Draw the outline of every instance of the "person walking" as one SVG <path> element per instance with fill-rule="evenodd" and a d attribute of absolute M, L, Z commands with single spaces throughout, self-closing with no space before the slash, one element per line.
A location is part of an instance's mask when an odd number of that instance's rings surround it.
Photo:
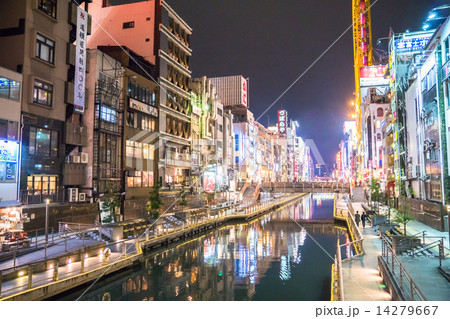
<path fill-rule="evenodd" d="M 364 212 L 366 211 L 364 211 L 361 216 L 361 220 L 363 228 L 365 228 L 365 223 L 368 217 L 366 213 Z"/>
<path fill-rule="evenodd" d="M 359 228 L 359 224 L 361 220 L 361 217 L 358 211 L 357 211 L 355 215 L 355 221 L 358 228 Z"/>

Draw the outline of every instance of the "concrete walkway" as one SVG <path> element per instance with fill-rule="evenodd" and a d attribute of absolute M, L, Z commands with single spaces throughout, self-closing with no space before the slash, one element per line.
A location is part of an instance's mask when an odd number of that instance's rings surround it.
<path fill-rule="evenodd" d="M 100 242 L 99 240 L 87 239 L 84 240 L 80 239 L 69 238 L 67 242 L 67 252 L 66 249 L 66 245 L 63 241 L 47 248 L 47 259 L 54 258 L 65 254 L 68 252 L 74 251 L 81 248 L 96 244 Z M 15 266 L 22 265 L 38 261 L 45 260 L 45 249 L 41 249 L 36 251 L 25 254 L 21 256 L 16 257 Z M 10 259 L 1 263 L 0 264 L 0 270 L 9 268 L 14 267 L 14 259 Z"/>
<path fill-rule="evenodd" d="M 364 238 L 363 245 L 365 254 L 350 260 L 344 260 L 342 264 L 343 271 L 344 301 L 384 301 L 391 300 L 391 296 L 385 289 L 378 271 L 378 263 L 377 258 L 381 253 L 381 241 L 375 232 L 371 227 L 366 225 L 364 229 L 360 226 Z M 355 211 L 362 212 L 361 202 L 352 203 Z"/>
<path fill-rule="evenodd" d="M 108 247 L 111 249 L 111 255 L 109 259 L 106 263 L 103 263 L 103 256 L 101 255 L 86 258 L 84 261 L 84 273 L 103 267 L 106 265 L 110 265 L 118 260 L 125 258 L 127 256 L 132 255 L 136 253 L 135 245 L 133 240 L 129 240 L 122 243 L 115 244 Z M 24 291 L 28 290 L 28 277 L 25 273 L 24 275 L 12 280 L 5 281 L 1 283 L 1 294 L 2 298 Z M 58 280 L 62 280 L 68 278 L 81 274 L 81 261 L 73 262 L 64 266 L 60 266 L 58 269 Z M 39 287 L 50 283 L 54 281 L 54 270 L 52 269 L 53 265 L 52 265 L 49 270 L 37 273 L 32 275 L 32 287 Z M 126 256 L 123 253 L 123 245 L 126 244 Z"/>

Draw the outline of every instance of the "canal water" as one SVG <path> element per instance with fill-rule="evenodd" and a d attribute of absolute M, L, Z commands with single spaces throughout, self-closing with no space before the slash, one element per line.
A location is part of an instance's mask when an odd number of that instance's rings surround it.
<path fill-rule="evenodd" d="M 283 209 L 277 210 L 249 223 L 228 225 L 187 242 L 167 247 L 163 250 L 149 256 L 141 266 L 102 279 L 83 296 L 82 300 L 228 300 L 330 300 L 331 267 L 336 250 L 337 238 L 345 242 L 346 230 L 333 222 L 334 194 L 316 194 L 307 196 Z M 78 289 L 52 299 L 63 300 L 76 300 L 85 289 Z"/>

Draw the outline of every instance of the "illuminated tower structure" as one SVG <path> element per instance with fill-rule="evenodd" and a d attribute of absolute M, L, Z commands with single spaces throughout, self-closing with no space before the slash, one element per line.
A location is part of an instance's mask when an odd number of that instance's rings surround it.
<path fill-rule="evenodd" d="M 361 179 L 362 159 L 362 120 L 361 103 L 360 80 L 360 68 L 372 65 L 372 36 L 371 25 L 370 0 L 353 0 L 352 6 L 354 57 L 355 87 L 355 105 L 357 141 L 357 157 L 356 178 Z"/>

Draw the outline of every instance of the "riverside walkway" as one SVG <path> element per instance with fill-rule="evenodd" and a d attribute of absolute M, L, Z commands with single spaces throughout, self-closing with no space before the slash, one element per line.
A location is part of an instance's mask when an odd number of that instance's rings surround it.
<path fill-rule="evenodd" d="M 240 210 L 226 211 L 226 208 L 219 214 L 212 216 L 202 223 L 189 223 L 168 233 L 157 236 L 148 234 L 142 238 L 132 239 L 101 246 L 89 252 L 77 252 L 74 256 L 67 255 L 57 258 L 49 259 L 32 264 L 23 264 L 12 268 L 0 270 L 0 300 L 42 300 L 76 287 L 93 281 L 104 274 L 109 274 L 137 263 L 143 258 L 143 248 L 160 245 L 173 240 L 181 239 L 224 223 L 230 220 L 237 219 L 247 220 L 265 213 L 303 197 L 306 194 L 297 194 L 278 199 L 268 200 Z M 105 246 L 111 250 L 110 260 L 105 260 L 103 253 Z M 36 267 L 40 271 L 35 271 Z"/>
<path fill-rule="evenodd" d="M 384 301 L 391 300 L 390 294 L 385 290 L 382 279 L 378 271 L 378 257 L 381 253 L 382 243 L 375 231 L 368 225 L 364 228 L 360 225 L 361 233 L 364 239 L 363 244 L 364 254 L 351 259 L 344 260 L 342 263 L 342 269 L 344 297 L 344 301 Z M 352 204 L 355 211 L 363 212 L 362 202 L 356 202 Z"/>
<path fill-rule="evenodd" d="M 369 224 L 364 229 L 360 224 L 359 229 L 363 238 L 363 254 L 342 261 L 341 284 L 343 300 L 348 301 L 381 301 L 394 299 L 407 300 L 411 298 L 415 300 L 449 300 L 450 292 L 450 285 L 437 269 L 439 258 L 435 257 L 414 257 L 404 254 L 396 256 L 392 249 L 385 247 L 383 253 L 383 241 Z M 419 236 L 426 230 L 426 244 L 432 243 L 444 237 L 444 246 L 448 249 L 448 234 L 432 228 L 418 221 L 414 220 L 407 224 L 407 236 Z M 390 278 L 386 277 L 385 283 L 380 275 L 380 260 L 389 260 L 388 267 L 390 267 L 392 258 L 395 258 L 395 275 Z M 360 215 L 363 211 L 364 198 L 362 189 L 354 189 L 353 201 L 350 205 L 353 212 L 359 211 Z M 397 284 L 402 289 L 406 289 L 403 293 L 403 297 L 399 297 L 399 293 L 395 291 L 395 298 L 391 296 L 386 287 L 391 285 L 394 278 L 400 280 Z M 337 218 L 343 219 L 347 214 L 354 215 L 350 212 L 342 210 Z M 450 267 L 448 256 L 441 261 L 443 267 Z M 438 247 L 434 246 L 433 250 L 437 255 Z M 385 207 L 380 207 L 380 212 L 384 213 Z M 395 217 L 395 211 L 391 211 L 391 217 Z M 414 285 L 414 298 L 411 294 Z M 391 255 L 387 254 L 388 249 Z M 378 257 L 383 255 L 388 257 Z M 403 286 L 401 281 L 403 277 Z"/>

